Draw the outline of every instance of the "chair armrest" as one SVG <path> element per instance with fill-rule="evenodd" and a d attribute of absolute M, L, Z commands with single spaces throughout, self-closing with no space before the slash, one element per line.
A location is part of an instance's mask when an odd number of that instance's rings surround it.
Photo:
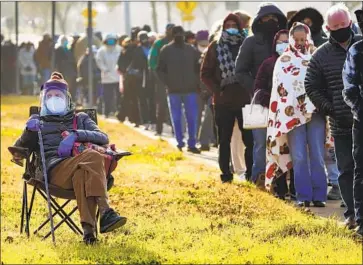
<path fill-rule="evenodd" d="M 16 153 L 21 156 L 22 159 L 27 159 L 27 163 L 28 162 L 30 154 L 28 148 L 24 148 L 15 146 L 11 146 L 9 147 L 8 148 L 9 152 L 14 156 L 15 152 Z M 24 166 L 22 161 L 12 159 L 11 162 L 12 162 L 22 167 Z"/>
<path fill-rule="evenodd" d="M 128 156 L 132 155 L 132 153 L 127 151 L 117 150 L 116 151 L 116 152 L 114 156 L 115 156 L 116 160 L 120 160 L 122 158 L 126 156 Z"/>

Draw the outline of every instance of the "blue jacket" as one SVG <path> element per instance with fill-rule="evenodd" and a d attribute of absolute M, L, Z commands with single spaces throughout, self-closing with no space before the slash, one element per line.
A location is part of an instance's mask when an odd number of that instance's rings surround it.
<path fill-rule="evenodd" d="M 73 129 L 74 112 L 72 111 L 63 116 L 51 116 L 39 117 L 39 115 L 32 115 L 30 119 L 34 118 L 43 120 L 43 126 L 41 129 L 43 140 L 44 150 L 47 170 L 49 174 L 54 167 L 67 158 L 62 158 L 58 156 L 58 148 L 60 143 L 63 139 L 61 133 L 66 130 L 71 132 Z M 108 136 L 100 130 L 94 121 L 85 113 L 77 113 L 77 131 L 78 135 L 77 142 L 91 142 L 95 144 L 104 145 L 109 143 Z M 32 152 L 33 151 L 39 150 L 38 139 L 38 133 L 24 129 L 22 134 L 15 144 L 17 146 L 27 148 Z"/>
<path fill-rule="evenodd" d="M 348 51 L 342 74 L 344 86 L 342 93 L 345 101 L 347 105 L 351 108 L 353 113 L 354 119 L 363 121 L 363 41 L 359 41 L 352 46 Z"/>

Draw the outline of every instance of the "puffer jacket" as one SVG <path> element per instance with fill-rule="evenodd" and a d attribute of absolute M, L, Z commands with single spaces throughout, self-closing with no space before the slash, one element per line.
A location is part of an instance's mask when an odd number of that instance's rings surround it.
<path fill-rule="evenodd" d="M 265 40 L 264 35 L 260 28 L 258 24 L 261 18 L 269 14 L 273 14 L 277 16 L 279 24 L 279 30 L 286 29 L 287 23 L 287 19 L 283 12 L 276 6 L 272 4 L 261 7 L 256 16 L 252 24 L 252 30 L 255 35 L 247 37 L 241 46 L 236 61 L 236 70 L 235 70 L 237 79 L 244 89 L 248 90 L 251 96 L 253 94 L 255 77 L 262 62 L 272 54 L 272 40 L 270 41 Z"/>
<path fill-rule="evenodd" d="M 309 97 L 318 110 L 329 117 L 332 136 L 347 135 L 351 134 L 351 130 L 353 121 L 353 117 L 349 106 L 344 102 L 342 94 L 343 87 L 342 72 L 343 67 L 347 54 L 347 50 L 345 49 L 331 37 L 330 37 L 329 41 L 318 48 L 313 55 L 311 60 L 310 60 L 305 79 L 305 88 Z M 361 38 L 361 36 L 354 36 L 352 31 L 352 37 L 349 47 Z"/>
<path fill-rule="evenodd" d="M 344 84 L 343 95 L 345 101 L 347 105 L 351 108 L 354 118 L 359 121 L 363 121 L 363 40 L 356 43 L 349 49 L 346 61 L 345 62 L 342 75 Z"/>
<path fill-rule="evenodd" d="M 49 116 L 39 117 L 39 115 L 32 115 L 29 119 L 39 119 L 43 122 L 43 126 L 41 129 L 43 140 L 47 171 L 49 175 L 54 167 L 67 158 L 62 158 L 58 156 L 58 147 L 63 139 L 61 135 L 62 131 L 73 131 L 73 126 L 74 112 L 70 112 L 64 116 Z M 77 113 L 77 133 L 78 135 L 77 142 L 91 142 L 100 145 L 104 145 L 109 143 L 108 136 L 100 130 L 94 121 L 85 113 Z M 29 131 L 25 129 L 19 139 L 16 141 L 15 146 L 27 148 L 31 151 L 39 150 L 38 141 L 38 133 L 36 132 Z"/>
<path fill-rule="evenodd" d="M 121 46 L 117 45 L 113 47 L 106 47 L 106 45 L 103 45 L 98 51 L 96 57 L 96 61 L 98 66 L 101 71 L 101 80 L 102 84 L 107 84 L 118 83 L 120 78 L 119 76 L 118 69 L 117 65 L 118 59 L 121 53 Z"/>

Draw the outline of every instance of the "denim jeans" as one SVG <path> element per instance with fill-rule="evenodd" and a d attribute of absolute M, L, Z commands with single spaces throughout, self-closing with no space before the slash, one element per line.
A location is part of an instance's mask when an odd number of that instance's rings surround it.
<path fill-rule="evenodd" d="M 298 201 L 326 201 L 327 193 L 327 178 L 326 180 L 324 157 L 325 129 L 326 123 L 323 117 L 318 114 L 313 114 L 311 121 L 294 129 L 287 134 L 293 164 L 295 187 Z"/>
<path fill-rule="evenodd" d="M 214 140 L 213 125 L 213 116 L 211 103 L 211 99 L 210 98 L 205 106 L 204 117 L 204 118 L 201 123 L 201 125 L 199 137 L 200 144 L 203 146 L 209 146 L 210 143 Z"/>
<path fill-rule="evenodd" d="M 255 182 L 261 173 L 265 173 L 266 167 L 266 147 L 267 129 L 263 128 L 264 129 L 256 129 L 252 130 L 254 143 L 253 154 L 254 159 L 253 163 L 252 172 L 252 181 Z"/>
<path fill-rule="evenodd" d="M 325 163 L 327 171 L 328 179 L 331 184 L 335 185 L 339 185 L 338 179 L 339 177 L 339 172 L 336 161 L 335 150 L 334 148 L 330 148 L 325 150 Z"/>
<path fill-rule="evenodd" d="M 354 120 L 353 127 L 353 156 L 355 168 L 354 169 L 354 184 L 353 188 L 354 196 L 354 204 L 355 210 L 356 220 L 359 225 L 363 225 L 363 136 L 362 138 L 363 132 L 363 121 Z"/>
<path fill-rule="evenodd" d="M 181 94 L 171 93 L 168 96 L 168 103 L 171 115 L 172 123 L 174 131 L 175 136 L 179 147 L 183 147 L 185 146 L 183 138 L 184 138 L 183 127 L 183 110 L 182 105 L 184 105 L 187 123 L 188 133 L 188 147 L 193 149 L 196 145 L 197 123 L 198 108 L 197 95 L 196 93 Z"/>
<path fill-rule="evenodd" d="M 353 176 L 354 162 L 352 153 L 353 143 L 352 135 L 341 135 L 339 136 L 334 136 L 335 149 L 337 162 L 339 173 L 339 184 L 341 195 L 346 206 L 346 210 L 344 213 L 345 218 L 354 216 L 354 211 L 353 188 L 353 181 L 354 177 Z"/>

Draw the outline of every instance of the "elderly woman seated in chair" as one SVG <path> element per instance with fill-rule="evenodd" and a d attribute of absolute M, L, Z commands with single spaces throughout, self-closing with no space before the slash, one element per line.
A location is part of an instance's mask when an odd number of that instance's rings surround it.
<path fill-rule="evenodd" d="M 37 131 L 40 130 L 43 137 L 44 149 L 47 170 L 49 178 L 49 183 L 63 189 L 74 190 L 79 211 L 82 227 L 84 231 L 84 243 L 91 244 L 96 241 L 95 233 L 96 219 L 96 207 L 98 206 L 100 213 L 100 232 L 104 234 L 124 225 L 127 219 L 119 215 L 109 206 L 107 192 L 107 176 L 104 164 L 104 156 L 100 153 L 91 149 L 87 149 L 80 154 L 72 157 L 72 149 L 75 142 L 89 142 L 99 145 L 104 145 L 109 143 L 108 136 L 100 130 L 94 121 L 85 113 L 80 113 L 76 115 L 68 88 L 68 85 L 61 74 L 55 72 L 47 82 L 42 86 L 40 97 L 41 109 L 39 115 L 32 115 L 26 123 L 26 127 L 20 138 L 16 141 L 15 146 L 36 150 L 38 143 L 38 136 Z M 14 154 L 13 160 L 18 161 L 22 158 Z M 67 137 L 61 137 L 64 131 L 70 132 Z M 74 130 L 73 123 L 76 118 L 77 130 Z"/>

